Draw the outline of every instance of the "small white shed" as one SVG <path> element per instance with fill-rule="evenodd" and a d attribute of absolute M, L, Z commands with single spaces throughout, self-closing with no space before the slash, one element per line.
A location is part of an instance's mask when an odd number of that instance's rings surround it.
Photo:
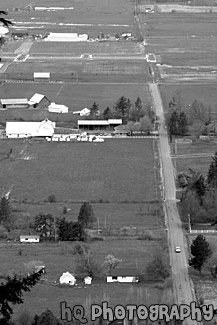
<path fill-rule="evenodd" d="M 20 242 L 23 243 L 38 243 L 40 240 L 40 236 L 36 235 L 21 235 L 20 238 Z"/>
<path fill-rule="evenodd" d="M 91 284 L 92 282 L 92 277 L 88 276 L 87 275 L 84 279 L 84 283 L 87 284 Z"/>
<path fill-rule="evenodd" d="M 68 272 L 63 273 L 61 277 L 59 279 L 60 284 L 76 285 L 75 284 L 76 280 L 74 276 L 75 275 L 73 275 L 67 271 Z"/>

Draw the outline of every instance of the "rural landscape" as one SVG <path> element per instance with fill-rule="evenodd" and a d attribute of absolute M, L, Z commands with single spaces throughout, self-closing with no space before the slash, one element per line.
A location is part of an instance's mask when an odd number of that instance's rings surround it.
<path fill-rule="evenodd" d="M 0 230 L 0 325 L 48 325 L 80 324 L 82 316 L 64 317 L 60 306 L 64 301 L 74 310 L 82 307 L 88 324 L 108 324 L 114 319 L 113 325 L 164 324 L 181 325 L 216 324 L 217 232 L 217 113 L 216 90 L 217 82 L 216 39 L 217 0 L 171 0 L 64 0 L 60 1 L 52 0 L 1 0 L 0 12 Z M 91 313 L 94 303 L 102 307 L 105 301 L 112 309 L 120 308 L 113 319 L 106 319 L 104 313 L 94 320 Z M 203 319 L 194 318 L 192 309 L 183 316 L 174 312 L 176 306 L 190 306 L 193 301 Z M 130 305 L 135 305 L 136 311 L 131 319 L 122 312 Z M 208 318 L 205 307 L 212 306 L 212 313 Z M 158 309 L 156 319 L 151 311 L 153 306 Z"/>

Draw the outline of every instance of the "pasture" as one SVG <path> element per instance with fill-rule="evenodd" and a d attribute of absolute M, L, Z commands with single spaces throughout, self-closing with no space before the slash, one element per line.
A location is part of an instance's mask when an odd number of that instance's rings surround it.
<path fill-rule="evenodd" d="M 1 244 L 0 251 L 0 256 L 3 266 L 2 273 L 9 271 L 26 273 L 24 263 L 34 260 L 41 260 L 46 266 L 47 273 L 43 276 L 44 283 L 38 284 L 28 293 L 24 294 L 24 305 L 14 307 L 15 317 L 19 314 L 20 309 L 27 309 L 31 314 L 40 313 L 47 308 L 53 311 L 56 316 L 59 316 L 59 303 L 64 300 L 71 304 L 81 304 L 85 305 L 85 301 L 89 296 L 89 299 L 101 301 L 109 299 L 111 306 L 122 303 L 125 304 L 131 299 L 134 303 L 150 304 L 159 302 L 161 290 L 150 281 L 144 288 L 144 283 L 131 285 L 132 284 L 106 284 L 104 279 L 95 279 L 90 287 L 83 288 L 81 285 L 76 288 L 59 287 L 54 285 L 54 281 L 57 281 L 64 271 L 68 271 L 73 273 L 78 261 L 78 256 L 73 253 L 73 249 L 76 243 L 47 244 L 40 244 L 36 245 L 26 244 L 22 245 L 18 244 Z M 164 242 L 160 241 L 152 241 L 136 240 L 107 240 L 103 242 L 88 244 L 98 265 L 102 267 L 102 273 L 106 271 L 105 267 L 103 263 L 107 254 L 113 254 L 118 258 L 122 260 L 119 267 L 138 267 L 144 274 L 147 264 L 152 260 L 154 251 L 162 249 L 167 250 Z M 140 291 L 140 296 L 137 296 L 137 290 Z M 17 254 L 21 249 L 22 255 Z M 129 294 L 132 290 L 134 294 Z"/>
<path fill-rule="evenodd" d="M 105 143 L 48 143 L 26 142 L 22 140 L 2 140 L 1 151 L 2 158 L 0 176 L 2 181 L 0 191 L 9 188 L 13 183 L 13 197 L 18 200 L 29 199 L 33 199 L 37 201 L 42 201 L 51 194 L 55 194 L 58 201 L 64 201 L 71 200 L 80 202 L 83 201 L 98 201 L 100 200 L 112 202 L 143 202 L 157 200 L 156 193 L 159 184 L 155 177 L 154 169 L 156 162 L 154 159 L 154 139 L 106 139 Z M 13 151 L 13 155 L 8 159 L 4 159 L 5 152 L 9 151 L 11 147 Z"/>
<path fill-rule="evenodd" d="M 177 158 L 174 158 L 174 161 L 176 161 L 176 165 L 178 173 L 179 172 L 188 172 L 189 168 L 200 172 L 205 176 L 207 175 L 208 169 L 212 158 L 217 150 L 216 149 L 216 141 L 209 141 L 211 142 L 203 141 L 199 141 L 195 143 L 178 143 L 177 148 Z M 179 155 L 183 156 L 179 158 Z"/>
<path fill-rule="evenodd" d="M 133 104 L 139 96 L 141 99 L 144 107 L 151 102 L 151 99 L 148 86 L 144 84 L 122 84 L 116 83 L 112 84 L 106 83 L 98 83 L 79 83 L 69 84 L 47 83 L 5 83 L 0 86 L 0 98 L 27 98 L 29 99 L 36 93 L 44 94 L 49 100 L 61 104 L 66 104 L 69 108 L 69 112 L 77 111 L 85 107 L 91 107 L 94 102 L 98 103 L 101 113 L 108 105 L 111 109 L 116 102 L 122 95 L 130 99 Z M 34 116 L 39 116 L 46 112 L 34 110 L 8 110 L 6 111 L 1 111 L 0 114 L 2 120 L 8 120 L 21 117 L 34 118 Z M 65 118 L 65 116 L 59 116 L 56 118 Z M 66 116 L 71 114 L 62 114 Z"/>
<path fill-rule="evenodd" d="M 212 118 L 216 118 L 217 111 L 216 110 L 216 84 L 203 84 L 205 83 L 199 84 L 176 84 L 161 84 L 160 89 L 165 111 L 167 111 L 169 103 L 173 96 L 178 96 L 181 100 L 184 111 L 187 107 L 187 106 L 192 104 L 195 99 L 199 101 L 204 103 L 205 107 L 211 106 L 211 110 Z"/>

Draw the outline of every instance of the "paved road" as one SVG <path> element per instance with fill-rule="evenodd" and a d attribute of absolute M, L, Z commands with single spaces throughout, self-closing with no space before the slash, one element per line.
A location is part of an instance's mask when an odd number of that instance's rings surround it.
<path fill-rule="evenodd" d="M 172 270 L 173 282 L 176 299 L 176 303 L 181 304 L 186 304 L 190 305 L 191 302 L 195 300 L 190 283 L 188 272 L 185 243 L 179 215 L 176 204 L 176 191 L 172 161 L 170 155 L 170 150 L 167 133 L 165 127 L 165 123 L 161 98 L 157 83 L 149 84 L 152 95 L 156 111 L 156 112 L 160 119 L 161 123 L 159 134 L 160 151 L 161 157 L 164 180 L 164 190 L 165 206 L 167 218 L 166 223 L 167 221 L 170 253 L 170 258 Z M 192 321 L 191 319 L 186 319 L 185 324 L 197 324 L 196 321 Z M 181 248 L 181 254 L 175 253 L 175 247 L 178 246 Z"/>

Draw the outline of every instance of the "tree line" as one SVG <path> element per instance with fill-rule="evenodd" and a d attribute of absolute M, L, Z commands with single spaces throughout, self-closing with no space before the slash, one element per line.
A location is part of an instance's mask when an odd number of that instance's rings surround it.
<path fill-rule="evenodd" d="M 211 106 L 206 106 L 202 101 L 194 100 L 191 104 L 187 106 L 183 104 L 183 99 L 179 91 L 169 102 L 168 106 L 168 110 L 166 114 L 166 120 L 168 132 L 171 141 L 173 136 L 183 136 L 189 134 L 193 135 L 198 138 L 202 135 L 208 135 L 212 133 L 216 134 L 215 120 L 212 119 L 211 112 Z"/>
<path fill-rule="evenodd" d="M 182 173 L 178 175 L 178 180 L 179 184 L 182 189 L 181 205 L 182 213 L 183 217 L 187 219 L 188 215 L 190 218 L 191 224 L 198 222 L 209 222 L 213 225 L 217 224 L 217 217 L 216 213 L 217 207 L 217 151 L 212 158 L 210 163 L 206 177 L 199 172 L 191 169 L 190 168 L 188 173 Z"/>

